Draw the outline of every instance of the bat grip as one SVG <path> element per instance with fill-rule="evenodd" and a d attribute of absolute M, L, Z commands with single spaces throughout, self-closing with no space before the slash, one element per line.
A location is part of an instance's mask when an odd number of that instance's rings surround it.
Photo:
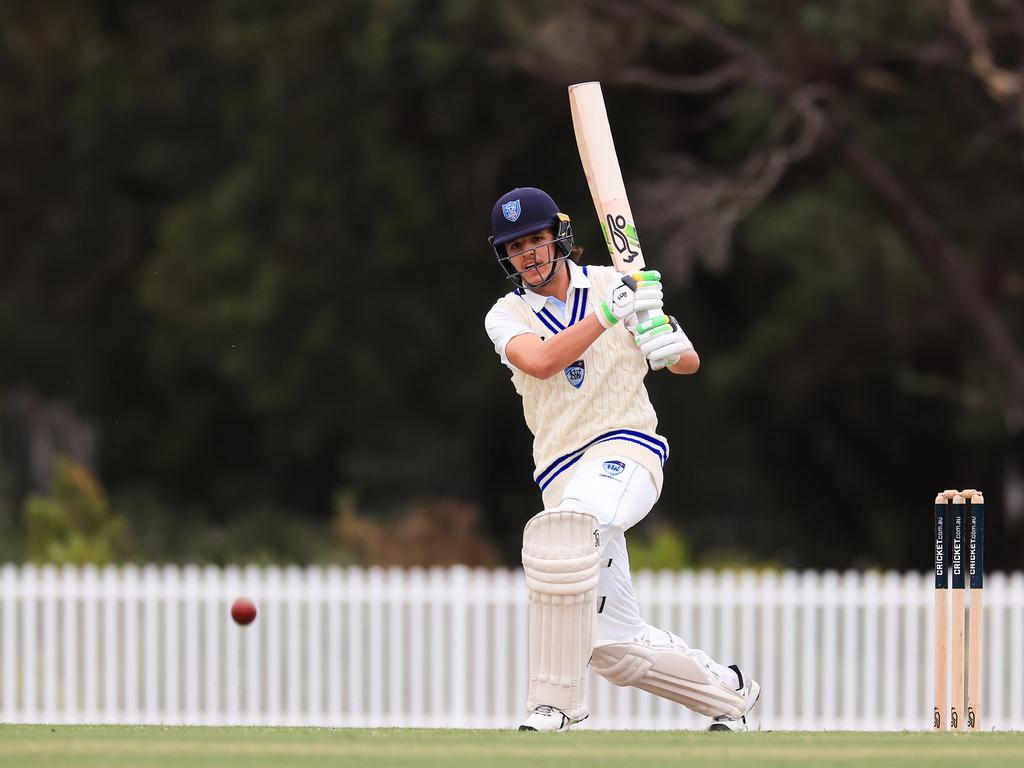
<path fill-rule="evenodd" d="M 655 318 L 662 313 L 658 313 L 653 310 L 643 310 L 636 313 L 638 322 L 640 324 Z"/>

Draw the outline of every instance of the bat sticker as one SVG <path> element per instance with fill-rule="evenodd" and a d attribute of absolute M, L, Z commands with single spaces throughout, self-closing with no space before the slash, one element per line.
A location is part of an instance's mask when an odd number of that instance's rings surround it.
<path fill-rule="evenodd" d="M 624 216 L 607 214 L 607 236 L 610 244 L 620 254 L 629 254 L 621 259 L 625 263 L 632 263 L 639 254 L 639 251 L 633 248 L 633 243 L 636 239 L 635 228 L 628 225 Z"/>

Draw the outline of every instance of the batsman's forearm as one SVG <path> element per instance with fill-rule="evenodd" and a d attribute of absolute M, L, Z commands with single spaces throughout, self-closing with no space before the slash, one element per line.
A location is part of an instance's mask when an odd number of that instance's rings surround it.
<path fill-rule="evenodd" d="M 540 346 L 535 377 L 545 379 L 554 375 L 581 358 L 584 353 L 605 330 L 592 312 L 586 316 L 583 320 L 548 338 Z"/>

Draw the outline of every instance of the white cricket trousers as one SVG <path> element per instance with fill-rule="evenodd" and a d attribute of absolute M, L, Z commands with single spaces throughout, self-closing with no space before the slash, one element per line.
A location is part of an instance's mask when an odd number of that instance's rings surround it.
<path fill-rule="evenodd" d="M 603 561 L 597 591 L 598 616 L 596 645 L 645 639 L 656 645 L 671 644 L 670 639 L 674 637 L 677 648 L 683 642 L 670 631 L 652 626 L 642 617 L 631 579 L 625 532 L 645 517 L 651 510 L 658 496 L 655 484 L 649 472 L 637 462 L 621 457 L 605 457 L 582 464 L 576 469 L 566 487 L 559 507 L 587 512 L 597 518 L 600 527 Z M 732 670 L 714 660 L 698 649 L 690 648 L 689 654 L 732 688 L 738 687 L 738 680 Z"/>

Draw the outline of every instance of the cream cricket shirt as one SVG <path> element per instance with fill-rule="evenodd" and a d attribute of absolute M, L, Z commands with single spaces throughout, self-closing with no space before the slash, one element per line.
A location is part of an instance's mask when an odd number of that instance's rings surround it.
<path fill-rule="evenodd" d="M 579 266 L 566 260 L 570 273 L 570 286 L 565 302 L 528 291 L 510 293 L 498 300 L 485 317 L 485 327 L 503 363 L 511 370 L 513 384 L 522 399 L 525 419 L 534 437 L 535 480 L 543 492 L 545 508 L 557 506 L 574 464 L 613 455 L 629 458 L 641 463 L 651 473 L 660 494 L 662 483 L 662 466 L 669 455 L 668 441 L 657 433 L 657 418 L 643 382 L 649 366 L 622 322 L 601 334 L 580 359 L 547 380 L 537 379 L 513 367 L 504 353 L 510 339 L 526 332 L 545 339 L 580 321 L 597 307 L 618 274 L 612 267 Z"/>

